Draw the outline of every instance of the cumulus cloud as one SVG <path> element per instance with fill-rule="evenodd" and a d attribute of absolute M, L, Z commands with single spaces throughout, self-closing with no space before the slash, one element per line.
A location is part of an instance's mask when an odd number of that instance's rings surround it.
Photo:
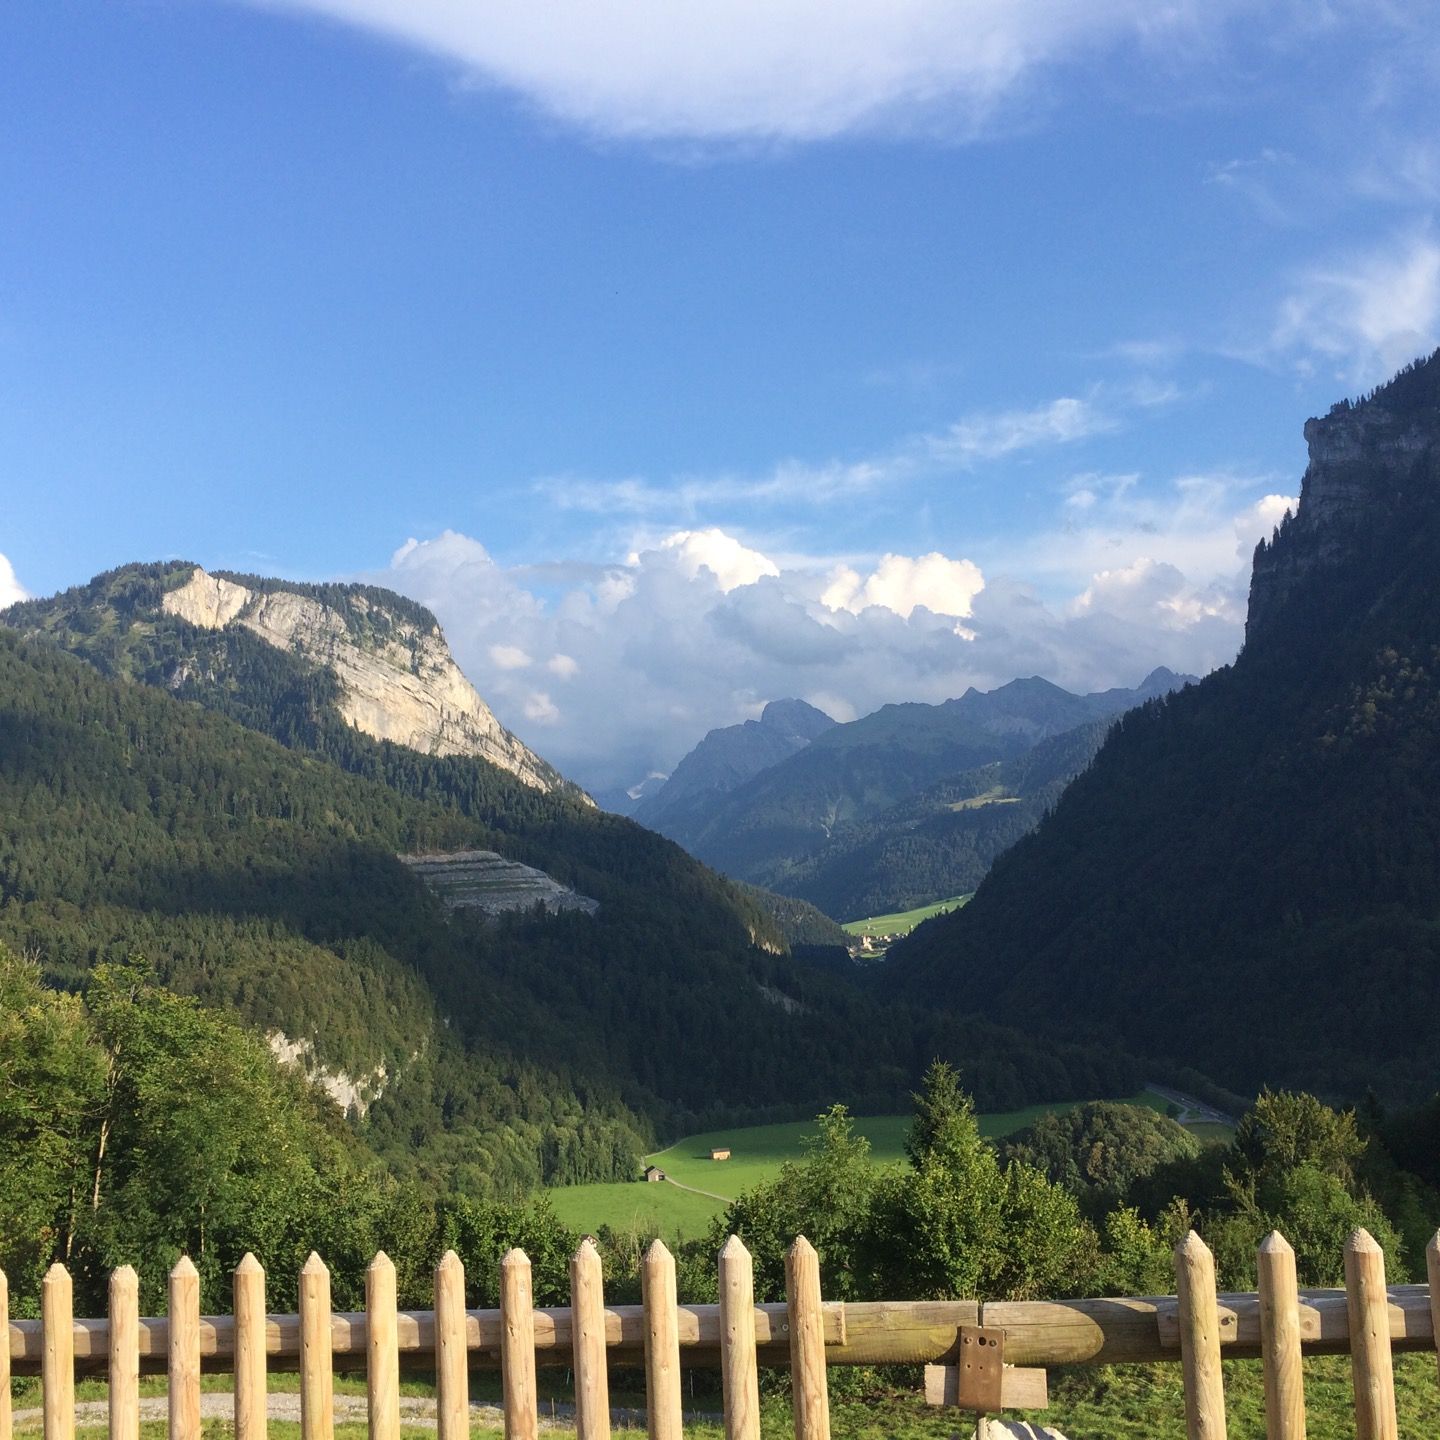
<path fill-rule="evenodd" d="M 1407 236 L 1365 253 L 1312 268 L 1301 274 L 1282 303 L 1269 339 L 1269 353 L 1293 363 L 1306 374 L 1327 365 L 1341 381 L 1358 388 L 1381 382 L 1414 357 L 1432 351 L 1440 340 L 1440 244 L 1426 233 Z"/>
<path fill-rule="evenodd" d="M 315 14 L 351 24 L 455 62 L 479 80 L 520 95 L 550 114 L 592 133 L 629 139 L 739 142 L 812 141 L 850 133 L 935 133 L 963 137 L 978 134 L 1033 88 L 1026 83 L 1053 67 L 1129 44 L 1161 49 L 1176 58 L 1205 50 L 1196 40 L 1237 7 L 1229 0 L 1168 0 L 1090 0 L 1084 5 L 1056 6 L 1048 0 L 832 0 L 821 9 L 803 0 L 537 0 L 509 6 L 476 0 L 250 0 L 268 8 Z"/>
<path fill-rule="evenodd" d="M 28 593 L 18 581 L 11 562 L 6 555 L 0 552 L 0 611 L 22 600 L 30 598 Z"/>
<path fill-rule="evenodd" d="M 1088 476 L 1069 493 L 1088 490 L 1093 500 L 1078 511 L 1057 495 L 1055 529 L 1030 537 L 1023 551 L 981 559 L 935 552 L 843 561 L 794 554 L 775 558 L 726 530 L 675 531 L 611 564 L 505 568 L 476 540 L 452 532 L 401 547 L 387 570 L 364 577 L 411 595 L 436 611 L 463 668 L 505 723 L 566 772 L 593 789 L 626 788 L 652 772 L 666 772 L 711 728 L 749 718 L 768 700 L 796 695 L 845 720 L 898 700 L 938 701 L 1035 673 L 1078 691 L 1134 683 L 1158 663 L 1200 674 L 1232 658 L 1241 643 L 1250 552 L 1295 501 L 1248 480 L 1224 476 L 1182 476 L 1148 496 L 1135 476 Z M 556 684 L 536 686 L 542 672 Z"/>

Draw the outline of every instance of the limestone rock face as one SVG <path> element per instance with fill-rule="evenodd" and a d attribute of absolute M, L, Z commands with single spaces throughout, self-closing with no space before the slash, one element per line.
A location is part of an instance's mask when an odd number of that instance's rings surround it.
<path fill-rule="evenodd" d="M 341 685 L 341 715 L 361 732 L 436 756 L 461 755 L 482 757 L 539 790 L 552 791 L 564 785 L 561 776 L 503 727 L 457 666 L 438 627 L 427 628 L 387 612 L 358 591 L 348 597 L 348 616 L 316 598 L 284 590 L 254 591 L 196 568 L 188 582 L 164 595 L 163 610 L 207 630 L 240 624 L 269 644 L 331 670 Z"/>
<path fill-rule="evenodd" d="M 1418 492 L 1433 493 L 1440 478 L 1440 438 L 1434 406 L 1391 408 L 1382 396 L 1367 404 L 1335 406 L 1325 418 L 1311 418 L 1303 427 L 1309 455 L 1297 511 L 1283 525 L 1273 543 L 1257 546 L 1251 580 L 1247 637 L 1266 624 L 1310 573 L 1351 559 L 1366 530 L 1378 530 L 1412 505 Z"/>

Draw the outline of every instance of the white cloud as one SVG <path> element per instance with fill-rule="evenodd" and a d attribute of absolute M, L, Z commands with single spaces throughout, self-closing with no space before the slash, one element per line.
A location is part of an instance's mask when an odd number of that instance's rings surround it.
<path fill-rule="evenodd" d="M 1360 255 L 1313 268 L 1301 275 L 1281 305 L 1269 339 L 1268 352 L 1310 373 L 1323 363 L 1343 382 L 1358 388 L 1382 382 L 1411 359 L 1434 350 L 1440 337 L 1440 244 L 1424 233 L 1411 235 Z"/>
<path fill-rule="evenodd" d="M 30 598 L 28 592 L 20 585 L 10 560 L 0 552 L 0 609 L 4 609 L 22 600 Z"/>
<path fill-rule="evenodd" d="M 727 593 L 740 586 L 752 584 L 763 576 L 778 576 L 779 571 L 772 561 L 758 551 L 748 548 L 720 529 L 714 527 L 701 531 L 681 531 L 666 537 L 661 543 L 661 551 L 672 553 L 682 573 L 692 580 L 703 570 L 708 571 L 722 590 Z"/>
<path fill-rule="evenodd" d="M 533 662 L 530 656 L 523 650 L 513 645 L 497 644 L 489 646 L 489 654 L 492 664 L 503 670 L 518 670 L 530 667 Z"/>
<path fill-rule="evenodd" d="M 907 619 L 919 605 L 938 615 L 969 617 L 972 601 L 985 585 L 980 569 L 968 559 L 952 560 L 936 552 L 916 558 L 886 553 L 877 567 L 864 581 L 854 570 L 844 567 L 834 572 L 831 584 L 821 595 L 821 603 L 831 610 L 846 610 L 857 614 L 871 606 L 881 606 Z"/>
<path fill-rule="evenodd" d="M 797 0 L 533 0 L 527 4 L 486 3 L 482 0 L 250 0 L 268 8 L 321 15 L 358 26 L 455 62 L 483 82 L 517 93 L 556 117 L 597 134 L 644 140 L 756 142 L 820 140 L 848 133 L 936 133 L 963 137 L 977 134 L 1032 90 L 1026 83 L 1047 69 L 1131 43 L 1162 49 L 1178 60 L 1207 48 L 1196 39 L 1235 5 L 1195 0 L 1097 0 L 1062 6 L 1047 0 L 832 0 L 823 7 Z"/>
<path fill-rule="evenodd" d="M 985 689 L 1035 673 L 1078 691 L 1134 683 L 1158 663 L 1199 674 L 1233 658 L 1242 638 L 1250 551 L 1294 502 L 1250 477 L 1190 475 L 1148 488 L 1139 476 L 1089 474 L 1067 492 L 1089 491 L 1093 501 L 1079 511 L 1056 494 L 1053 529 L 1032 535 L 1011 553 L 971 558 L 936 553 L 847 559 L 768 554 L 721 528 L 672 533 L 609 566 L 558 564 L 505 569 L 478 542 L 452 532 L 401 548 L 388 571 L 365 577 L 409 593 L 438 613 L 461 665 L 503 721 L 564 771 L 592 788 L 627 787 L 651 772 L 666 772 L 711 728 L 751 717 L 766 701 L 794 694 L 845 720 L 898 700 L 943 701 L 973 684 Z M 540 667 L 509 666 L 507 647 L 528 657 L 549 656 L 542 667 L 567 686 L 563 705 L 534 682 Z"/>

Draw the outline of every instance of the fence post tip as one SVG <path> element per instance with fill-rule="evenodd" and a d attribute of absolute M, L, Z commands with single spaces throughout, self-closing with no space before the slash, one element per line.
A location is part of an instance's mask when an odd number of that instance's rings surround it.
<path fill-rule="evenodd" d="M 719 1258 L 725 1260 L 743 1258 L 750 1258 L 750 1253 L 737 1234 L 731 1234 L 719 1253 Z"/>
<path fill-rule="evenodd" d="M 263 1268 L 252 1252 L 247 1251 L 235 1267 L 234 1274 L 264 1274 Z"/>
<path fill-rule="evenodd" d="M 1381 1248 L 1365 1227 L 1357 1227 L 1347 1238 L 1345 1248 L 1348 1253 L 1379 1253 Z"/>
<path fill-rule="evenodd" d="M 515 1246 L 508 1250 L 500 1261 L 502 1269 L 510 1269 L 518 1267 L 529 1267 L 531 1263 L 527 1254 L 521 1247 Z"/>
<path fill-rule="evenodd" d="M 57 1283 L 63 1280 L 68 1282 L 69 1274 L 64 1265 L 57 1260 L 46 1270 L 42 1283 L 46 1284 Z"/>
<path fill-rule="evenodd" d="M 799 1234 L 793 1241 L 789 1251 L 790 1256 L 798 1258 L 815 1254 L 814 1247 L 804 1234 Z"/>
<path fill-rule="evenodd" d="M 598 1263 L 600 1259 L 594 1236 L 587 1234 L 582 1239 L 574 1254 L 574 1261 L 588 1263 L 592 1261 Z"/>
<path fill-rule="evenodd" d="M 395 1268 L 393 1263 L 384 1250 L 377 1251 L 368 1268 L 369 1272 L 393 1272 Z"/>
<path fill-rule="evenodd" d="M 177 1261 L 170 1272 L 171 1278 L 186 1279 L 198 1277 L 198 1271 L 188 1254 L 182 1254 Z"/>
<path fill-rule="evenodd" d="M 1432 1254 L 1440 1257 L 1440 1228 L 1436 1232 L 1427 1245 L 1427 1254 Z"/>
<path fill-rule="evenodd" d="M 1283 1235 L 1277 1229 L 1273 1229 L 1262 1241 L 1257 1249 L 1263 1254 L 1293 1254 L 1293 1248 Z"/>
<path fill-rule="evenodd" d="M 1179 1257 L 1208 1257 L 1211 1253 L 1207 1245 L 1195 1230 L 1191 1229 L 1177 1245 L 1175 1253 Z"/>
<path fill-rule="evenodd" d="M 464 1268 L 456 1251 L 451 1247 L 445 1251 L 436 1267 L 437 1271 L 452 1271 L 458 1268 Z"/>
<path fill-rule="evenodd" d="M 312 1250 L 301 1271 L 302 1275 L 317 1275 L 321 1274 L 328 1275 L 328 1268 L 316 1251 Z"/>
<path fill-rule="evenodd" d="M 646 1249 L 644 1257 L 645 1261 L 650 1264 L 662 1263 L 673 1258 L 671 1253 L 660 1238 L 656 1237 Z"/>

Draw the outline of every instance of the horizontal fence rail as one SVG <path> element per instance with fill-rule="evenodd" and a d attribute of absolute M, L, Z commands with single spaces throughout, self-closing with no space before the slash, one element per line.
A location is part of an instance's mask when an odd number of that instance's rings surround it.
<path fill-rule="evenodd" d="M 1044 1366 L 1170 1361 L 1183 1367 L 1188 1440 L 1226 1440 L 1223 1361 L 1244 1357 L 1263 1358 L 1268 1440 L 1304 1440 L 1302 1356 L 1350 1353 L 1358 1440 L 1395 1440 L 1394 1351 L 1435 1351 L 1440 1315 L 1440 1234 L 1427 1250 L 1429 1285 L 1387 1285 L 1381 1248 L 1361 1229 L 1346 1242 L 1344 1289 L 1297 1289 L 1293 1250 L 1277 1233 L 1259 1247 L 1257 1293 L 1217 1294 L 1211 1253 L 1193 1232 L 1175 1249 L 1177 1295 L 1018 1302 L 928 1301 L 825 1302 L 817 1253 L 801 1236 L 786 1257 L 786 1303 L 755 1305 L 750 1252 L 733 1236 L 718 1256 L 719 1305 L 678 1305 L 673 1257 L 657 1240 L 641 1261 L 643 1305 L 606 1306 L 601 1255 L 588 1238 L 572 1258 L 570 1307 L 533 1308 L 529 1259 L 514 1249 L 500 1262 L 500 1309 L 465 1310 L 463 1265 L 450 1251 L 436 1268 L 434 1310 L 398 1311 L 394 1265 L 381 1253 L 367 1270 L 365 1313 L 332 1313 L 329 1272 L 317 1254 L 300 1271 L 296 1313 L 267 1313 L 265 1271 L 248 1254 L 234 1271 L 234 1315 L 201 1316 L 196 1268 L 183 1256 L 168 1277 L 169 1316 L 137 1316 L 138 1279 L 128 1265 L 111 1276 L 109 1318 L 74 1318 L 70 1275 L 58 1263 L 44 1276 L 38 1320 L 10 1320 L 8 1287 L 0 1280 L 0 1440 L 12 1440 L 9 1376 L 41 1375 L 45 1440 L 73 1440 L 76 1374 L 107 1373 L 110 1381 L 110 1440 L 138 1440 L 138 1376 L 168 1374 L 169 1440 L 200 1440 L 200 1373 L 234 1371 L 235 1440 L 265 1440 L 267 1370 L 299 1370 L 302 1440 L 333 1440 L 335 1369 L 365 1370 L 371 1440 L 399 1440 L 399 1372 L 403 1364 L 436 1374 L 438 1440 L 468 1438 L 468 1375 L 477 1366 L 502 1368 L 506 1440 L 530 1440 L 538 1433 L 536 1365 L 565 1366 L 573 1373 L 578 1440 L 608 1440 L 608 1367 L 614 1363 L 645 1370 L 649 1435 L 661 1440 L 680 1436 L 679 1369 L 687 1364 L 721 1371 L 727 1440 L 755 1440 L 759 1433 L 758 1368 L 791 1369 L 795 1433 L 802 1440 L 829 1440 L 826 1371 L 834 1365 L 925 1364 L 931 1398 L 976 1409 L 1044 1404 Z M 960 1348 L 980 1335 L 1004 1357 L 987 1405 L 969 1404 Z"/>

